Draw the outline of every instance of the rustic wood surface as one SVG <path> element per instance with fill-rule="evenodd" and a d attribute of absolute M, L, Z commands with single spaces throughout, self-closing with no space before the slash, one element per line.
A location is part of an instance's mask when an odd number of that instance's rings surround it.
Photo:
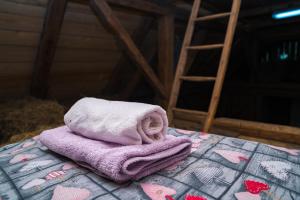
<path fill-rule="evenodd" d="M 50 88 L 48 94 L 50 98 L 54 98 L 60 100 L 64 100 L 78 98 L 82 96 L 96 96 L 106 84 L 109 79 L 113 69 L 122 54 L 121 50 L 113 37 L 99 22 L 97 18 L 87 4 L 68 3 L 61 32 L 57 46 L 57 49 L 49 79 Z M 43 27 L 43 19 L 47 5 L 48 0 L 31 1 L 33 0 L 5 0 L 0 2 L 0 95 L 1 98 L 15 98 L 29 95 L 29 91 L 33 64 L 39 42 L 40 34 Z M 114 12 L 126 29 L 131 34 L 137 27 L 140 23 L 143 16 L 139 14 L 130 12 L 124 9 L 114 8 Z"/>
<path fill-rule="evenodd" d="M 35 58 L 32 77 L 31 86 L 31 95 L 35 97 L 42 98 L 46 98 L 48 93 L 49 83 L 49 76 L 50 72 L 53 62 L 59 38 L 67 4 L 68 0 L 49 0 L 44 21 L 43 28 L 41 34 L 39 43 Z"/>
<path fill-rule="evenodd" d="M 126 50 L 125 52 L 129 55 L 136 65 L 140 68 L 152 87 L 156 90 L 157 93 L 163 97 L 166 97 L 166 92 L 164 87 L 150 66 L 147 61 L 136 46 L 129 34 L 124 28 L 119 21 L 115 16 L 112 11 L 110 7 L 105 1 L 95 0 L 90 0 L 90 5 L 101 22 L 105 24 L 108 28 L 114 35 L 123 46 Z"/>

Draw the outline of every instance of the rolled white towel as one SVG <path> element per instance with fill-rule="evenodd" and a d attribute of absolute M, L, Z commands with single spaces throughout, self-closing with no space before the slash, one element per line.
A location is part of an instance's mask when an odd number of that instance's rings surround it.
<path fill-rule="evenodd" d="M 147 143 L 152 143 L 158 141 L 164 140 L 168 125 L 168 121 L 166 113 L 160 106 L 152 105 L 141 103 L 136 103 L 116 101 L 109 101 L 101 99 L 91 98 L 83 98 L 76 102 L 65 115 L 64 118 L 65 124 L 74 132 L 85 137 L 96 140 L 101 140 L 126 145 L 131 145 Z"/>

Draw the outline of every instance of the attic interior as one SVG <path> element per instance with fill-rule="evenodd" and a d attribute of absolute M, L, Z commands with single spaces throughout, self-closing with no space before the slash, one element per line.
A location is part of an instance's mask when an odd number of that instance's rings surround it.
<path fill-rule="evenodd" d="M 22 199 L 57 200 L 210 200 L 291 200 L 300 199 L 300 78 L 300 1 L 294 0 L 227 0 L 0 0 L 0 200 Z"/>
<path fill-rule="evenodd" d="M 58 1 L 52 0 L 1 0 L 0 5 L 0 82 L 2 107 L 6 108 L 9 102 L 20 101 L 31 96 L 37 99 L 56 101 L 65 111 L 80 98 L 89 96 L 112 100 L 141 102 L 160 105 L 167 110 L 173 82 L 187 26 L 193 5 L 193 1 L 173 0 L 151 0 L 147 1 L 125 0 L 107 0 L 110 10 L 106 13 L 99 8 L 93 9 L 90 2 L 83 0 Z M 300 63 L 299 16 L 275 20 L 274 14 L 300 8 L 299 2 L 292 0 L 286 2 L 262 0 L 242 0 L 229 58 L 228 66 L 216 115 L 216 120 L 210 132 L 229 136 L 297 144 L 300 140 L 300 112 L 299 79 L 300 71 L 298 67 Z M 202 130 L 204 117 L 198 116 L 184 110 L 207 111 L 215 82 L 204 82 L 182 81 L 176 108 L 181 108 L 174 113 L 174 127 L 192 130 Z M 216 76 L 222 51 L 220 48 L 197 51 L 190 51 L 187 60 L 187 76 Z M 224 42 L 229 18 L 228 17 L 196 23 L 191 45 L 219 44 Z M 198 15 L 203 16 L 231 11 L 232 1 L 223 1 L 203 0 Z M 112 24 L 117 22 L 107 20 L 104 15 L 111 15 L 120 22 L 122 34 Z M 123 32 L 133 40 L 134 47 L 124 41 Z M 23 132 L 35 131 L 35 125 Z M 137 60 L 140 52 L 145 59 Z M 152 69 L 150 75 L 145 70 L 149 72 L 148 67 Z M 3 116 L 7 115 L 7 112 L 3 110 Z"/>

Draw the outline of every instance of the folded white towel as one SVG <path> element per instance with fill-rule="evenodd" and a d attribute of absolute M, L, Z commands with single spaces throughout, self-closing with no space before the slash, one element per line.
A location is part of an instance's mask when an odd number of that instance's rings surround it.
<path fill-rule="evenodd" d="M 83 98 L 75 103 L 65 115 L 64 118 L 65 124 L 73 131 L 78 134 L 88 138 L 121 144 L 130 145 L 146 143 L 152 143 L 158 141 L 164 140 L 168 125 L 168 121 L 165 110 L 164 110 L 159 106 L 140 103 L 135 103 L 116 101 L 109 101 L 101 99 L 91 98 Z"/>

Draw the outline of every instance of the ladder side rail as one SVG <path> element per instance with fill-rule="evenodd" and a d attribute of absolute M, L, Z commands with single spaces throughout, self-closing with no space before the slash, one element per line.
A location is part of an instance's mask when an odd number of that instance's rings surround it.
<path fill-rule="evenodd" d="M 219 102 L 225 77 L 231 50 L 233 40 L 240 10 L 241 0 L 233 0 L 232 8 L 231 10 L 231 14 L 227 28 L 224 45 L 224 48 L 223 48 L 216 79 L 210 103 L 209 108 L 208 114 L 205 122 L 203 131 L 208 132 L 212 125 L 213 120 L 215 116 Z"/>

